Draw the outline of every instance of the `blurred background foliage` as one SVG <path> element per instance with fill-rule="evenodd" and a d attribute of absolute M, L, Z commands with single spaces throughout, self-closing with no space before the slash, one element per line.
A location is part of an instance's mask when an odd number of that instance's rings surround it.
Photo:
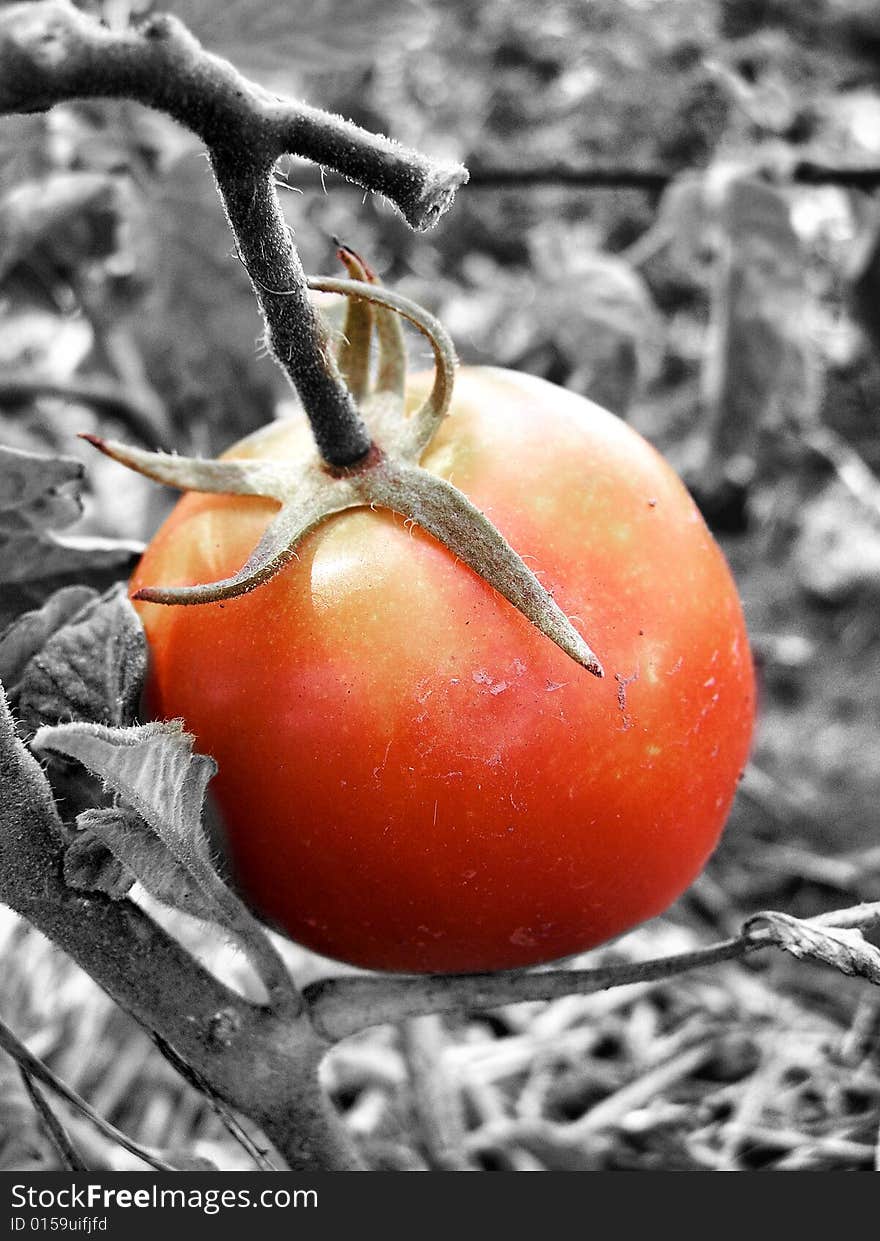
<path fill-rule="evenodd" d="M 472 181 L 436 230 L 413 235 L 387 203 L 295 158 L 278 169 L 285 208 L 307 271 L 333 271 L 336 235 L 365 255 L 387 281 L 441 315 L 466 362 L 526 369 L 584 394 L 627 418 L 679 467 L 723 543 L 744 596 L 762 687 L 760 734 L 727 834 L 706 875 L 666 919 L 627 940 L 644 956 L 731 932 L 753 910 L 771 905 L 802 916 L 880 895 L 880 639 L 880 210 L 871 180 L 805 182 L 803 164 L 880 169 L 880 11 L 865 0 L 486 0 L 227 0 L 173 0 L 168 4 L 207 45 L 265 84 L 471 168 Z M 328 1070 L 335 1092 L 380 1166 L 444 1166 L 418 1084 L 427 1039 L 459 1112 L 448 1122 L 470 1167 L 875 1167 L 880 1103 L 877 998 L 835 976 L 779 962 L 620 996 L 576 999 L 411 1032 L 379 1031 L 337 1053 Z M 77 447 L 75 431 L 101 431 L 149 446 L 211 454 L 290 407 L 294 398 L 260 344 L 261 323 L 197 140 L 169 120 L 128 103 L 98 101 L 0 121 L 0 433 L 7 446 L 79 456 L 89 466 L 85 534 L 147 539 L 170 499 Z M 149 1144 L 201 1143 L 224 1166 L 236 1166 L 227 1135 L 205 1102 L 181 1085 L 121 1016 L 27 930 L 10 920 L 0 938 L 12 966 L 0 981 L 0 1005 L 65 1076 Z M 49 1158 L 14 1081 L 0 1064 L 0 1167 Z M 597 169 L 648 170 L 642 183 L 593 188 L 575 174 Z M 85 4 L 115 24 L 150 6 L 133 0 Z M 33 581 L 30 600 L 61 583 Z M 413 361 L 430 361 L 416 340 Z"/>

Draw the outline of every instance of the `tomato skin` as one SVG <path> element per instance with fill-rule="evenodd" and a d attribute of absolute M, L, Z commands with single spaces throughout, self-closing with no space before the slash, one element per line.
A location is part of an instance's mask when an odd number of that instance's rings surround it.
<path fill-rule="evenodd" d="M 458 373 L 452 412 L 423 458 L 423 466 L 449 479 L 487 513 L 580 628 L 606 667 L 602 682 L 577 667 L 498 595 L 433 539 L 388 512 L 358 510 L 332 518 L 307 538 L 293 563 L 257 591 L 225 603 L 180 608 L 138 603 L 151 649 L 149 705 L 158 718 L 180 717 L 220 767 L 212 786 L 224 819 L 229 860 L 237 884 L 264 919 L 316 951 L 360 966 L 410 972 L 487 971 L 558 959 L 605 941 L 665 909 L 699 873 L 719 838 L 749 749 L 754 719 L 753 667 L 737 592 L 725 560 L 680 480 L 639 434 L 597 406 L 534 377 L 488 368 L 465 368 Z M 276 507 L 271 500 L 189 494 L 182 498 L 144 555 L 131 586 L 192 584 L 227 577 L 246 560 Z M 306 423 L 272 423 L 226 455 L 296 457 L 310 448 Z M 429 378 L 410 380 L 412 402 L 425 395 Z"/>

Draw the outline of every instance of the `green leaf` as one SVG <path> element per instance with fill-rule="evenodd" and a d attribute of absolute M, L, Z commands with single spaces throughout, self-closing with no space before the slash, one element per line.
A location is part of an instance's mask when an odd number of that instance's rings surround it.
<path fill-rule="evenodd" d="M 213 759 L 193 753 L 193 737 L 184 732 L 181 720 L 126 728 L 79 722 L 40 727 L 30 745 L 33 750 L 77 761 L 127 804 L 122 810 L 83 811 L 77 818 L 78 825 L 101 842 L 138 879 L 141 872 L 149 881 L 149 890 L 181 891 L 184 872 L 190 887 L 202 890 L 201 916 L 224 923 L 222 899 L 218 901 L 216 888 L 224 888 L 212 865 L 200 823 L 207 783 L 217 771 Z M 68 868 L 75 887 L 94 879 L 111 887 L 123 881 L 87 840 L 76 842 Z"/>
<path fill-rule="evenodd" d="M 20 679 L 28 663 L 45 645 L 51 636 L 67 624 L 88 603 L 97 599 L 97 592 L 87 586 L 69 586 L 56 591 L 40 609 L 26 612 L 10 625 L 0 636 L 0 677 L 10 695 L 17 696 Z"/>
<path fill-rule="evenodd" d="M 17 736 L 4 691 L 0 684 L 0 845 L 0 901 L 14 909 L 21 909 L 20 897 L 41 883 L 44 867 L 54 863 L 63 840 L 63 832 L 49 784 L 42 769 Z"/>
<path fill-rule="evenodd" d="M 240 942 L 271 995 L 291 994 L 290 980 L 282 960 L 256 920 L 215 871 L 200 821 L 207 784 L 218 769 L 213 759 L 193 752 L 194 737 L 186 733 L 180 720 L 123 728 L 87 723 L 71 723 L 39 728 L 30 748 L 76 760 L 97 776 L 144 821 L 145 834 L 152 833 L 155 843 L 147 846 L 133 836 L 131 818 L 112 828 L 108 816 L 88 820 L 93 831 L 98 827 L 125 857 L 120 859 L 134 873 L 147 872 L 151 885 L 181 895 L 181 870 L 200 894 L 199 917 L 212 919 Z"/>
<path fill-rule="evenodd" d="M 662 351 L 662 325 L 646 283 L 626 260 L 599 252 L 585 229 L 552 221 L 535 230 L 528 241 L 535 278 L 488 262 L 474 266 L 473 287 L 452 289 L 439 313 L 447 328 L 463 345 L 465 361 L 484 362 L 544 373 L 550 363 L 565 377 L 565 385 L 623 416 L 658 367 Z"/>
<path fill-rule="evenodd" d="M 42 602 L 57 588 L 76 582 L 106 588 L 115 576 L 128 575 L 143 545 L 132 541 L 59 534 L 55 528 L 68 526 L 82 515 L 78 491 L 84 475 L 84 466 L 76 459 L 38 454 L 0 446 L 0 624 L 4 625 L 21 612 Z"/>
<path fill-rule="evenodd" d="M 64 873 L 68 883 L 80 889 L 104 891 L 116 900 L 125 895 L 136 880 L 156 899 L 190 915 L 209 922 L 215 921 L 216 912 L 188 871 L 173 858 L 163 843 L 135 811 L 120 806 L 108 809 L 84 811 L 76 819 L 80 830 L 65 854 Z"/>
<path fill-rule="evenodd" d="M 201 813 L 207 784 L 217 770 L 213 759 L 193 753 L 193 737 L 185 732 L 181 720 L 123 728 L 80 722 L 40 727 L 32 742 L 34 751 L 48 751 L 78 760 L 132 807 L 152 828 L 178 862 L 191 870 L 200 871 L 209 864 L 206 842 L 200 827 Z"/>
<path fill-rule="evenodd" d="M 18 711 L 22 725 L 35 731 L 40 725 L 73 719 L 113 725 L 129 725 L 136 716 L 146 670 L 147 654 L 146 643 L 141 623 L 127 597 L 125 586 L 119 585 L 100 598 L 87 603 L 68 623 L 61 626 L 29 661 L 21 675 L 18 697 Z"/>
<path fill-rule="evenodd" d="M 532 312 L 552 335 L 547 335 L 572 371 L 565 385 L 623 417 L 649 378 L 657 371 L 662 350 L 662 333 L 660 319 L 645 281 L 627 262 L 617 256 L 569 245 L 566 252 L 544 255 L 539 267 L 547 283 L 539 292 Z"/>

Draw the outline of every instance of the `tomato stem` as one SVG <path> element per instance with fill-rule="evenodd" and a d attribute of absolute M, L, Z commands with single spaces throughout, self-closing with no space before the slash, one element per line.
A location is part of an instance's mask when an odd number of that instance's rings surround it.
<path fill-rule="evenodd" d="M 336 466 L 311 460 L 288 462 L 258 460 L 213 462 L 145 452 L 91 436 L 84 437 L 100 450 L 124 464 L 159 481 L 188 490 L 269 496 L 282 505 L 246 562 L 233 576 L 210 583 L 174 587 L 150 586 L 135 595 L 140 601 L 169 605 L 198 605 L 237 597 L 265 583 L 290 561 L 305 536 L 327 517 L 351 508 L 379 506 L 397 513 L 422 527 L 481 577 L 582 668 L 599 678 L 605 674 L 599 659 L 519 555 L 483 513 L 451 483 L 419 467 L 420 458 L 450 408 L 456 360 L 453 346 L 442 324 L 415 303 L 372 282 L 313 276 L 307 282 L 309 289 L 342 294 L 352 302 L 365 301 L 379 307 L 375 320 L 380 341 L 380 373 L 377 388 L 363 397 L 363 410 L 376 441 L 351 465 Z M 403 394 L 397 390 L 403 379 L 403 344 L 389 320 L 400 316 L 410 321 L 429 339 L 435 354 L 435 379 L 430 395 L 415 413 L 406 417 Z M 347 248 L 340 255 L 350 271 L 361 271 L 375 282 L 368 266 Z M 358 359 L 355 371 L 362 373 L 364 364 Z M 358 332 L 364 323 L 354 320 Z"/>
<path fill-rule="evenodd" d="M 808 956 L 811 937 L 823 929 L 866 931 L 880 925 L 880 902 L 871 902 L 801 920 L 771 911 L 756 914 L 747 919 L 738 935 L 697 949 L 668 956 L 579 969 L 507 970 L 494 973 L 397 977 L 380 975 L 332 978 L 308 985 L 302 994 L 316 1029 L 328 1040 L 339 1041 L 372 1026 L 405 1021 L 421 1015 L 496 1008 L 508 1004 L 554 1000 L 567 995 L 587 995 L 617 987 L 673 978 L 687 972 L 745 958 L 757 951 L 773 948 L 786 950 L 798 957 Z M 862 973 L 876 981 L 876 962 L 871 958 L 864 963 L 864 970 L 851 969 L 851 958 L 843 954 L 837 967 L 848 973 Z"/>
<path fill-rule="evenodd" d="M 267 338 L 272 354 L 297 389 L 322 459 L 331 466 L 349 466 L 365 456 L 371 445 L 370 434 L 333 358 L 328 332 L 309 297 L 305 275 L 280 206 L 274 180 L 273 165 L 254 166 L 237 152 L 233 160 L 212 155 L 212 166 L 238 251 L 249 275 L 265 321 Z"/>

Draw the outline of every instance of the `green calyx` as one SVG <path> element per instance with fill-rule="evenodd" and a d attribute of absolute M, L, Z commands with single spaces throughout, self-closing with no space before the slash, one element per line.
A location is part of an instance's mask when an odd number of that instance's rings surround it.
<path fill-rule="evenodd" d="M 134 598 L 165 605 L 194 605 L 221 601 L 252 591 L 275 575 L 293 557 L 305 536 L 330 516 L 357 507 L 380 507 L 396 512 L 432 535 L 494 588 L 579 665 L 600 678 L 604 674 L 599 660 L 533 573 L 485 515 L 457 487 L 422 468 L 418 463 L 450 407 L 456 361 L 454 348 L 444 328 L 431 314 L 401 295 L 384 289 L 361 258 L 345 246 L 337 251 L 350 278 L 314 277 L 307 282 L 311 290 L 345 295 L 348 301 L 344 330 L 335 361 L 371 433 L 373 446 L 362 460 L 345 469 L 330 467 L 316 453 L 302 462 L 207 460 L 145 451 L 89 435 L 82 437 L 108 456 L 154 480 L 181 490 L 263 496 L 276 500 L 280 507 L 250 557 L 234 576 L 217 582 L 186 587 L 141 589 Z M 427 337 L 435 354 L 435 380 L 430 394 L 421 407 L 407 416 L 405 409 L 406 354 L 400 319 L 407 319 Z M 374 335 L 378 348 L 375 384 L 370 381 L 370 353 Z"/>

